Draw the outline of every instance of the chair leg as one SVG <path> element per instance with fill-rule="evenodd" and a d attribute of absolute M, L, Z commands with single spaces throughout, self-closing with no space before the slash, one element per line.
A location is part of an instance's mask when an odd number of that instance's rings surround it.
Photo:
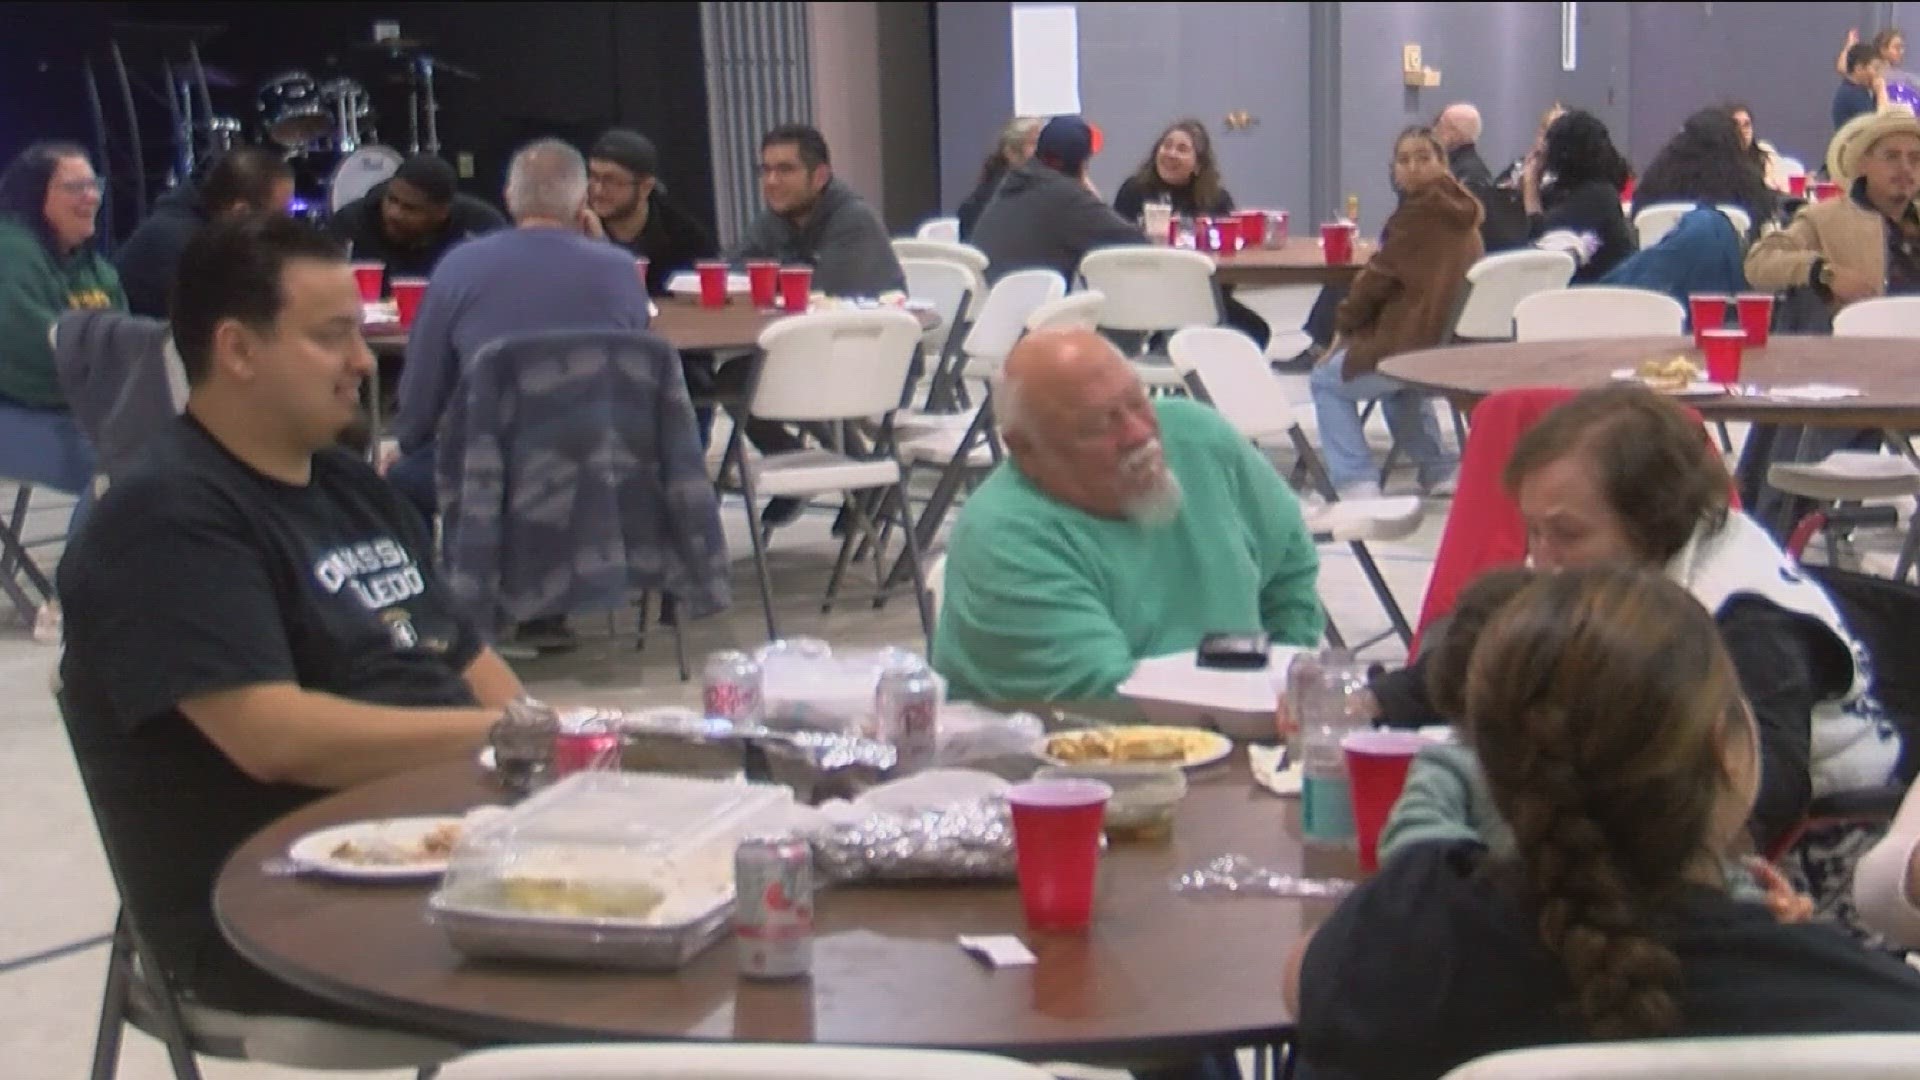
<path fill-rule="evenodd" d="M 1364 542 L 1354 540 L 1349 546 L 1387 615 L 1394 632 L 1406 646 L 1411 647 L 1413 636 L 1412 630 L 1397 600 Z"/>
<path fill-rule="evenodd" d="M 90 1080 L 113 1080 L 117 1072 L 124 1029 L 128 1012 L 133 959 L 133 946 L 123 914 L 116 918 L 115 928 L 109 947 L 107 973 L 98 1023 Z"/>
<path fill-rule="evenodd" d="M 1325 628 L 1324 633 L 1328 646 L 1335 649 L 1344 650 L 1348 648 L 1343 634 L 1339 630 L 1330 612 L 1325 614 Z"/>
<path fill-rule="evenodd" d="M 680 681 L 684 683 L 690 681 L 690 671 L 683 622 L 678 613 L 676 599 L 670 594 L 663 594 L 662 607 L 662 622 L 668 621 L 668 610 L 672 611 L 671 622 Z"/>
<path fill-rule="evenodd" d="M 1719 443 L 1724 454 L 1731 456 L 1733 452 L 1733 446 L 1728 425 L 1723 421 L 1717 421 L 1716 426 Z"/>
<path fill-rule="evenodd" d="M 767 555 L 767 539 L 764 534 L 757 504 L 757 495 L 751 469 L 747 467 L 742 446 L 744 424 L 735 431 L 729 453 L 739 452 L 739 473 L 759 587 L 762 597 L 769 640 L 778 640 L 779 636 L 774 609 L 774 601 Z"/>
<path fill-rule="evenodd" d="M 17 487 L 14 507 L 8 523 L 8 531 L 15 539 L 20 539 L 31 497 L 32 485 L 23 483 Z M 15 571 L 16 556 L 11 544 L 0 556 L 0 575 L 11 577 Z"/>
<path fill-rule="evenodd" d="M 897 497 L 906 551 L 905 556 L 911 568 L 916 600 L 927 648 L 930 654 L 934 624 L 930 598 L 925 576 L 920 544 L 915 532 L 903 480 L 896 483 L 894 490 Z"/>
<path fill-rule="evenodd" d="M 842 540 L 827 586 L 821 609 L 822 615 L 831 613 L 839 588 L 850 562 L 859 557 L 859 550 L 863 550 L 866 542 L 865 533 L 848 526 Z M 843 512 L 849 517 L 853 516 L 856 500 L 853 492 L 843 493 Z"/>

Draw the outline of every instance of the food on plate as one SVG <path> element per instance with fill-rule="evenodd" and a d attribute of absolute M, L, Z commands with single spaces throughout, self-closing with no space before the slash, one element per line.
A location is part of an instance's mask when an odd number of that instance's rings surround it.
<path fill-rule="evenodd" d="M 446 861 L 460 837 L 461 824 L 450 822 L 435 827 L 416 838 L 402 841 L 377 836 L 343 840 L 330 851 L 330 858 L 340 862 L 363 866 L 399 866 Z"/>
<path fill-rule="evenodd" d="M 1704 377 L 1702 370 L 1686 355 L 1676 355 L 1666 359 L 1651 359 L 1641 362 L 1636 369 L 1636 376 L 1648 386 L 1662 390 L 1682 390 Z"/>
<path fill-rule="evenodd" d="M 1045 741 L 1047 756 L 1066 763 L 1101 762 L 1126 763 L 1182 763 L 1203 757 L 1219 745 L 1219 735 L 1197 729 L 1144 727 L 1100 729 L 1056 734 Z"/>
<path fill-rule="evenodd" d="M 566 917 L 644 919 L 658 908 L 666 897 L 662 889 L 643 883 L 590 882 L 560 878 L 524 876 L 502 878 L 499 887 L 503 904 L 514 910 L 531 914 Z"/>

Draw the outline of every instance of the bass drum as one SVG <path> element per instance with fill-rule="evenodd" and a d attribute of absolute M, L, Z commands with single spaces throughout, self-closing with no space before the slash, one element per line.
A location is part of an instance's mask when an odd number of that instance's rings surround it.
<path fill-rule="evenodd" d="M 397 150 L 381 145 L 367 145 L 359 148 L 341 160 L 328 179 L 327 203 L 331 213 L 337 213 L 348 204 L 366 195 L 376 186 L 393 176 L 405 159 Z"/>

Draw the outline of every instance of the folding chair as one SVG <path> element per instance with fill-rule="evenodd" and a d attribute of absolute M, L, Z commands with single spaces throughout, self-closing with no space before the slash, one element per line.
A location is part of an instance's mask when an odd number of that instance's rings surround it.
<path fill-rule="evenodd" d="M 898 422 L 905 425 L 916 412 L 912 398 L 920 397 L 928 414 L 938 415 L 953 409 L 955 404 L 948 384 L 968 325 L 967 313 L 971 307 L 977 278 L 969 268 L 957 262 L 941 259 L 908 258 L 899 260 L 906 278 L 908 297 L 932 304 L 943 324 L 924 334 L 920 345 L 922 359 Z M 926 385 L 924 397 L 918 393 L 920 384 Z M 929 354 L 932 363 L 923 362 Z"/>
<path fill-rule="evenodd" d="M 125 1026 L 130 1024 L 162 1042 L 175 1080 L 201 1080 L 197 1057 L 265 1062 L 298 1068 L 329 1069 L 418 1069 L 421 1080 L 431 1080 L 438 1064 L 458 1054 L 460 1047 L 434 1040 L 303 1017 L 242 1014 L 200 1005 L 184 995 L 175 975 L 160 963 L 141 929 L 146 914 L 129 909 L 123 868 L 127 861 L 103 819 L 95 777 L 84 757 L 64 693 L 55 696 L 79 761 L 82 781 L 100 833 L 109 870 L 122 903 L 110 941 L 106 976 L 89 1080 L 112 1080 L 117 1075 Z"/>
<path fill-rule="evenodd" d="M 959 219 L 955 217 L 936 217 L 923 222 L 916 231 L 915 239 L 956 243 L 960 242 L 959 231 Z"/>
<path fill-rule="evenodd" d="M 746 424 L 736 426 L 732 439 L 743 463 L 741 477 L 756 568 L 770 640 L 779 638 L 766 545 L 758 507 L 760 497 L 809 497 L 834 492 L 843 494 L 850 524 L 828 584 L 825 603 L 829 609 L 858 542 L 871 538 L 875 550 L 877 596 L 885 596 L 890 583 L 880 580 L 879 531 L 859 493 L 875 493 L 873 514 L 883 516 L 891 509 L 899 515 L 924 633 L 931 640 L 932 622 L 920 552 L 904 484 L 905 471 L 894 455 L 894 416 L 912 365 L 914 348 L 922 332 L 918 319 L 903 311 L 882 311 L 808 313 L 778 320 L 763 330 L 758 341 L 764 356 L 745 408 L 746 417 L 783 422 L 839 426 L 841 449 L 808 449 L 764 455 L 748 463 L 741 445 Z M 853 425 L 880 416 L 878 439 L 868 452 L 857 449 Z"/>
<path fill-rule="evenodd" d="M 891 241 L 896 257 L 904 264 L 908 260 L 918 260 L 947 262 L 961 267 L 970 277 L 969 297 L 960 317 L 952 322 L 950 332 L 964 333 L 973 320 L 977 320 L 989 290 L 987 275 L 989 260 L 979 249 L 967 244 L 934 239 L 900 239 Z M 935 411 L 972 406 L 965 387 L 953 369 L 955 356 L 949 351 L 944 358 L 949 366 L 933 374 L 928 408 Z"/>
<path fill-rule="evenodd" d="M 589 1045 L 522 1047 L 479 1051 L 446 1065 L 440 1080 L 740 1080 L 1051 1080 L 1053 1074 L 1037 1066 L 982 1054 L 947 1051 L 830 1046 L 678 1043 L 671 1045 Z"/>
<path fill-rule="evenodd" d="M 1513 316 L 1516 341 L 1586 340 L 1649 336 L 1677 336 L 1684 332 L 1686 312 L 1676 300 L 1665 294 L 1637 288 L 1595 285 L 1545 291 L 1525 296 L 1515 306 Z"/>
<path fill-rule="evenodd" d="M 1179 249 L 1141 245 L 1104 248 L 1087 253 L 1078 270 L 1088 289 L 1103 293 L 1107 301 L 1101 312 L 1101 329 L 1143 335 L 1140 353 L 1133 358 L 1134 367 L 1150 391 L 1165 393 L 1185 392 L 1185 382 L 1171 365 L 1151 351 L 1155 337 L 1188 328 L 1218 326 L 1223 320 L 1223 307 L 1214 277 L 1216 266 L 1208 255 Z"/>
<path fill-rule="evenodd" d="M 1041 304 L 1030 313 L 1025 324 L 1026 331 L 1030 333 L 1042 330 L 1078 327 L 1089 329 L 1097 329 L 1106 301 L 1105 295 L 1095 290 L 1085 290 Z"/>
<path fill-rule="evenodd" d="M 1693 202 L 1668 202 L 1647 206 L 1634 215 L 1632 223 L 1637 234 L 1639 250 L 1645 250 L 1655 245 L 1676 226 L 1680 219 L 1701 204 Z M 1727 217 L 1744 243 L 1752 224 L 1751 215 L 1742 207 L 1731 204 L 1719 204 L 1714 207 Z"/>
<path fill-rule="evenodd" d="M 1649 1076 L 1667 1080 L 1800 1080 L 1812 1076 L 1843 1076 L 1853 1080 L 1892 1080 L 1913 1076 L 1915 1060 L 1920 1060 L 1920 1036 L 1909 1034 L 1842 1034 L 1660 1039 L 1557 1045 L 1507 1051 L 1482 1057 L 1448 1072 L 1442 1080 L 1534 1080 L 1545 1076 L 1563 1080 L 1640 1080 Z"/>
<path fill-rule="evenodd" d="M 1327 501 L 1305 517 L 1317 543 L 1346 543 L 1389 619 L 1390 629 L 1353 646 L 1358 651 L 1394 635 L 1410 645 L 1412 628 L 1367 546 L 1367 540 L 1398 540 L 1417 531 L 1423 516 L 1423 501 L 1414 497 L 1341 501 L 1302 426 L 1291 418 L 1303 404 L 1272 372 L 1255 342 L 1239 331 L 1228 328 L 1193 328 L 1176 332 L 1168 344 L 1173 364 L 1188 380 L 1194 398 L 1211 403 L 1235 429 L 1265 451 L 1285 438 L 1298 456 L 1293 482 L 1297 490 L 1303 479 Z M 1327 636 L 1334 645 L 1344 646 L 1343 638 L 1329 614 Z"/>

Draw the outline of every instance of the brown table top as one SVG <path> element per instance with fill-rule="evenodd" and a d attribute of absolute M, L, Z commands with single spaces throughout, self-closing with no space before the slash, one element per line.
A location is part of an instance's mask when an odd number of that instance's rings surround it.
<path fill-rule="evenodd" d="M 1346 285 L 1357 275 L 1377 248 L 1369 241 L 1356 242 L 1354 259 L 1351 263 L 1328 265 L 1316 234 L 1312 236 L 1292 236 L 1280 247 L 1247 249 L 1226 258 L 1216 257 L 1215 279 L 1222 285 L 1264 286 L 1314 284 L 1321 285 Z"/>
<path fill-rule="evenodd" d="M 468 1043 L 622 1038 L 810 1042 L 981 1050 L 1031 1059 L 1130 1060 L 1273 1042 L 1290 1028 L 1280 991 L 1282 963 L 1296 941 L 1328 915 L 1332 901 L 1186 898 L 1171 893 L 1173 877 L 1229 852 L 1302 874 L 1352 876 L 1352 855 L 1303 849 L 1296 800 L 1276 798 L 1253 785 L 1241 750 L 1227 762 L 1193 773 L 1171 841 L 1115 843 L 1103 860 L 1093 927 L 1085 936 L 1027 932 L 1014 887 L 845 887 L 821 894 L 812 979 L 790 984 L 743 982 L 727 940 L 668 976 L 464 960 L 426 920 L 427 886 L 365 885 L 265 874 L 261 865 L 311 830 L 354 820 L 406 814 L 458 812 L 494 797 L 472 762 L 427 768 L 329 797 L 281 819 L 237 849 L 217 882 L 213 901 L 224 932 L 242 954 L 275 976 L 324 997 L 391 1019 L 405 1029 Z M 1036 966 L 993 971 L 957 947 L 956 934 L 1018 934 L 1039 957 Z"/>
<path fill-rule="evenodd" d="M 661 297 L 654 299 L 660 313 L 651 320 L 649 328 L 682 351 L 750 350 L 756 348 L 760 333 L 784 313 L 755 309 L 743 297 L 735 295 L 727 306 L 717 309 L 702 308 L 695 300 L 676 297 Z M 396 324 L 368 327 L 366 334 L 369 345 L 377 350 L 398 351 L 405 349 L 408 334 Z M 925 328 L 932 329 L 940 324 L 939 315 L 928 312 L 915 312 Z"/>
<path fill-rule="evenodd" d="M 1710 419 L 1830 426 L 1910 428 L 1920 426 L 1920 340 L 1775 334 L 1764 348 L 1746 350 L 1742 361 L 1740 393 L 1684 397 L 1685 403 Z M 1704 369 L 1704 362 L 1689 336 L 1460 345 L 1406 353 L 1386 359 L 1379 369 L 1385 374 L 1437 392 L 1466 405 L 1499 390 L 1531 386 L 1593 387 L 1608 382 L 1616 370 L 1633 368 L 1643 360 L 1686 354 Z M 1811 384 L 1847 385 L 1863 392 L 1857 397 L 1821 402 L 1777 401 L 1762 396 L 1768 388 Z"/>

